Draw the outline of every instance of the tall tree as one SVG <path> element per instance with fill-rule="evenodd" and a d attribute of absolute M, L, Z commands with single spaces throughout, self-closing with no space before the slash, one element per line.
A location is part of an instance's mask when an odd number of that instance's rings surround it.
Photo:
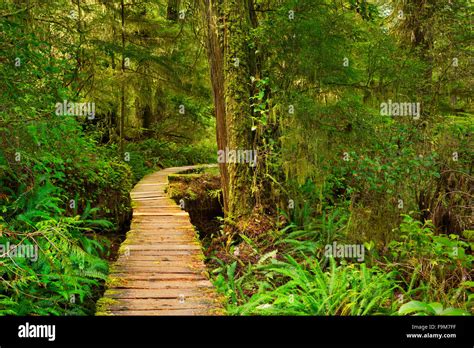
<path fill-rule="evenodd" d="M 224 88 L 226 111 L 227 143 L 229 150 L 253 150 L 252 137 L 252 124 L 250 103 L 251 91 L 251 57 L 248 43 L 251 26 L 249 4 L 248 0 L 226 0 L 223 5 L 225 22 L 224 53 Z M 248 217 L 252 211 L 255 203 L 252 197 L 252 168 L 246 163 L 228 163 L 229 184 L 228 215 L 236 221 Z"/>
<path fill-rule="evenodd" d="M 124 76 L 125 72 L 125 19 L 124 4 L 124 0 L 121 0 L 121 8 L 120 6 L 121 14 L 121 98 L 120 103 L 121 107 L 120 122 L 120 132 L 119 130 L 120 138 L 120 147 L 119 145 L 120 152 L 120 156 L 123 156 L 123 140 L 124 134 L 125 112 L 126 108 L 125 101 L 125 80 Z"/>
<path fill-rule="evenodd" d="M 217 123 L 217 139 L 218 149 L 224 151 L 256 151 L 258 156 L 258 151 L 255 147 L 252 129 L 252 111 L 250 100 L 252 93 L 252 77 L 256 75 L 255 59 L 249 44 L 250 34 L 255 18 L 253 18 L 253 1 L 241 0 L 224 0 L 220 1 L 206 0 L 204 12 L 207 28 L 207 45 Z M 242 232 L 256 205 L 253 189 L 253 185 L 256 168 L 252 168 L 248 163 L 237 163 L 221 163 L 221 176 L 224 195 L 224 205 L 226 216 L 235 222 Z"/>
<path fill-rule="evenodd" d="M 222 2 L 218 0 L 205 0 L 203 9 L 205 25 L 207 30 L 206 35 L 206 39 L 211 82 L 213 91 L 214 109 L 216 120 L 216 136 L 218 149 L 226 149 L 227 143 L 226 108 L 224 94 L 224 63 L 223 61 L 224 49 L 223 45 L 224 37 L 223 27 L 218 25 L 222 18 L 221 10 Z M 221 182 L 224 200 L 224 210 L 228 212 L 228 193 L 229 179 L 226 163 L 220 163 Z"/>

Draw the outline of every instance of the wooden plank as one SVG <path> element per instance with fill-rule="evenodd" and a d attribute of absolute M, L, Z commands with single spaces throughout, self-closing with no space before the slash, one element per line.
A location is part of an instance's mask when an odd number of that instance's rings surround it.
<path fill-rule="evenodd" d="M 161 215 L 157 215 L 153 214 L 148 216 L 138 215 L 133 214 L 134 220 L 135 224 L 136 223 L 148 222 L 157 224 L 170 223 L 178 223 L 185 222 L 190 223 L 190 219 L 188 214 L 185 212 L 178 215 L 174 215 L 166 213 L 166 214 Z"/>
<path fill-rule="evenodd" d="M 185 221 L 183 222 L 167 223 L 166 225 L 162 223 L 158 224 L 159 223 L 148 223 L 144 222 L 140 223 L 136 222 L 132 222 L 131 227 L 131 229 L 136 230 L 152 230 L 167 229 L 165 228 L 178 230 L 179 229 L 186 228 L 190 229 L 191 227 L 190 223 Z"/>
<path fill-rule="evenodd" d="M 154 226 L 147 228 L 147 226 L 142 226 L 138 225 L 137 229 L 131 229 L 128 233 L 132 234 L 136 233 L 141 234 L 151 234 L 162 235 L 183 234 L 187 234 L 196 233 L 195 229 L 191 226 L 187 225 L 183 226 L 167 227 L 169 226 Z"/>
<path fill-rule="evenodd" d="M 126 273 L 113 273 L 113 277 L 117 279 L 140 280 L 152 281 L 159 280 L 167 281 L 168 280 L 204 280 L 208 279 L 202 274 L 190 273 L 164 273 L 142 272 L 136 272 L 132 274 Z"/>
<path fill-rule="evenodd" d="M 146 201 L 155 200 L 159 198 L 164 198 L 167 196 L 163 195 L 155 195 L 155 196 L 137 197 L 133 197 L 131 198 L 135 201 Z"/>
<path fill-rule="evenodd" d="M 137 255 L 158 256 L 163 256 L 182 255 L 202 255 L 201 251 L 195 250 L 128 250 L 130 256 L 131 255 Z"/>
<path fill-rule="evenodd" d="M 124 299 L 121 301 L 110 305 L 109 309 L 113 311 L 136 310 L 149 310 L 176 309 L 191 309 L 206 308 L 210 307 L 214 302 L 206 298 L 186 298 L 182 299 L 176 298 L 178 299 L 155 299 L 151 301 L 147 299 L 134 299 L 132 300 Z"/>
<path fill-rule="evenodd" d="M 145 196 L 150 195 L 165 194 L 165 192 L 164 191 L 160 191 L 157 190 L 153 191 L 138 191 L 132 192 L 130 193 L 132 197 L 135 196 Z"/>
<path fill-rule="evenodd" d="M 171 201 L 159 200 L 161 201 L 147 201 L 143 202 L 133 201 L 134 202 L 133 206 L 133 210 L 152 209 L 164 209 L 165 212 L 169 209 L 178 210 L 178 209 L 182 211 L 181 207 L 177 207 L 175 202 Z"/>
<path fill-rule="evenodd" d="M 132 225 L 137 225 L 152 226 L 165 228 L 172 227 L 176 225 L 180 226 L 184 225 L 190 227 L 192 226 L 190 220 L 188 216 L 159 216 L 147 217 L 135 216 L 132 222 Z"/>
<path fill-rule="evenodd" d="M 201 289 L 193 287 L 189 288 L 171 289 L 113 289 L 113 291 L 109 290 L 105 292 L 104 296 L 109 298 L 116 299 L 142 299 L 146 298 L 151 299 L 175 299 L 193 297 L 202 297 L 205 293 L 205 289 Z"/>
<path fill-rule="evenodd" d="M 186 221 L 181 221 L 183 222 L 171 222 L 164 224 L 166 223 L 140 222 L 142 223 L 136 222 L 132 222 L 131 227 L 131 229 L 136 230 L 162 230 L 166 229 L 175 230 L 183 229 L 187 228 L 190 231 L 191 227 L 190 223 Z"/>
<path fill-rule="evenodd" d="M 137 203 L 140 204 L 153 204 L 153 201 L 160 202 L 169 202 L 174 204 L 175 206 L 176 204 L 176 202 L 172 199 L 166 195 L 167 196 L 162 197 L 158 197 L 153 200 L 154 199 L 150 199 L 151 202 L 143 203 Z"/>
<path fill-rule="evenodd" d="M 188 260 L 204 260 L 202 253 L 197 252 L 193 253 L 177 255 L 178 254 L 170 254 L 172 253 L 166 254 L 156 255 L 144 254 L 143 255 L 144 251 L 132 251 L 128 253 L 124 253 L 120 255 L 115 263 L 122 262 L 122 260 L 126 260 L 131 261 L 135 260 L 164 261 L 171 261 L 175 260 L 176 261 L 180 260 L 184 262 Z"/>
<path fill-rule="evenodd" d="M 128 266 L 120 265 L 114 265 L 113 269 L 112 267 L 113 272 L 122 273 L 127 272 L 132 273 L 136 272 L 149 273 L 191 273 L 199 271 L 199 267 L 181 266 L 166 266 L 156 265 L 152 267 L 146 266 L 136 266 L 132 265 Z"/>
<path fill-rule="evenodd" d="M 186 231 L 195 231 L 195 228 L 190 224 L 181 224 L 177 226 L 171 226 L 158 224 L 157 226 L 148 226 L 137 223 L 135 224 L 138 228 L 131 228 L 130 231 L 138 231 L 155 230 L 158 232 L 162 233 Z M 132 221 L 132 225 L 134 224 Z"/>
<path fill-rule="evenodd" d="M 136 232 L 127 235 L 127 239 L 149 239 L 164 240 L 162 241 L 177 239 L 175 240 L 184 239 L 191 240 L 195 240 L 197 235 L 195 231 L 179 231 L 165 232 L 165 233 L 150 229 L 151 230 L 143 230 L 138 233 Z"/>
<path fill-rule="evenodd" d="M 201 246 L 194 244 L 156 244 L 152 245 L 140 244 L 132 244 L 128 245 L 128 243 L 126 247 L 131 251 L 138 250 L 164 250 L 162 251 L 169 250 L 201 250 Z"/>
<path fill-rule="evenodd" d="M 142 206 L 134 208 L 133 209 L 134 212 L 155 212 L 159 213 L 172 212 L 180 212 L 185 213 L 185 211 L 175 205 L 170 206 L 170 205 L 166 206 L 160 206 L 156 207 L 148 206 Z"/>
<path fill-rule="evenodd" d="M 136 236 L 147 237 L 163 237 L 163 238 L 167 237 L 171 238 L 182 237 L 192 237 L 197 236 L 197 232 L 192 229 L 179 229 L 179 228 L 171 230 L 171 229 L 148 228 L 148 229 L 142 228 L 144 229 L 138 229 L 131 232 L 127 233 L 127 238 L 138 237 Z"/>
<path fill-rule="evenodd" d="M 211 289 L 213 284 L 206 280 L 165 280 L 167 281 L 159 280 L 152 281 L 136 280 L 128 280 L 121 282 L 115 286 L 116 288 L 137 289 L 169 289 L 192 288 L 206 288 Z"/>
<path fill-rule="evenodd" d="M 151 230 L 143 230 L 138 233 L 136 232 L 127 235 L 127 239 L 141 239 L 152 240 L 150 239 L 159 240 L 163 240 L 163 241 L 176 239 L 177 240 L 181 239 L 192 240 L 196 240 L 197 232 L 189 230 L 185 231 L 159 232 L 155 230 L 149 229 Z M 135 244 L 134 242 L 129 244 Z"/>
<path fill-rule="evenodd" d="M 197 266 L 202 266 L 202 260 L 189 258 L 188 259 L 178 260 L 156 260 L 150 261 L 140 260 L 138 261 L 131 259 L 126 260 L 126 262 L 116 262 L 113 266 L 117 269 L 121 267 L 144 267 L 155 270 L 159 270 L 161 268 L 184 268 L 192 270 Z"/>
<path fill-rule="evenodd" d="M 145 216 L 156 217 L 154 216 L 161 217 L 165 216 L 168 217 L 180 217 L 182 216 L 187 218 L 188 220 L 189 216 L 188 213 L 180 211 L 175 211 L 177 212 L 172 211 L 168 211 L 156 212 L 152 211 L 148 212 L 142 211 L 134 211 L 133 214 L 134 217 L 139 216 Z"/>
<path fill-rule="evenodd" d="M 176 236 L 173 238 L 168 237 L 170 236 L 164 237 L 155 236 L 147 237 L 142 235 L 140 236 L 133 236 L 128 239 L 129 243 L 136 245 L 144 245 L 161 243 L 166 244 L 182 244 L 195 243 L 197 239 L 193 236 Z"/>
<path fill-rule="evenodd" d="M 184 263 L 190 260 L 203 260 L 202 256 L 197 253 L 193 255 L 162 255 L 158 256 L 154 255 L 149 255 L 135 254 L 131 253 L 129 256 L 121 255 L 114 264 L 110 268 L 112 271 L 116 264 L 122 264 L 126 261 L 142 260 L 143 261 L 164 261 L 160 259 L 156 259 L 156 257 L 165 258 L 170 258 L 169 261 L 174 261 L 179 259 L 176 258 L 181 257 L 179 260 L 183 260 Z"/>
<path fill-rule="evenodd" d="M 196 240 L 196 233 L 193 231 L 176 231 L 172 233 L 162 233 L 151 230 L 147 231 L 146 230 L 139 233 L 135 232 L 127 235 L 127 239 L 139 240 L 143 239 L 144 240 L 163 241 L 163 242 L 175 240 L 181 240 L 192 241 Z"/>

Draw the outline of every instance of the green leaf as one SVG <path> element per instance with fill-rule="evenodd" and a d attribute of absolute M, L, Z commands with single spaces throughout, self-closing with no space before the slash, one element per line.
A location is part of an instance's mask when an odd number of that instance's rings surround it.
<path fill-rule="evenodd" d="M 411 301 L 407 303 L 406 303 L 400 307 L 399 311 L 398 309 L 398 314 L 403 315 L 422 312 L 423 313 L 434 315 L 435 313 L 434 309 L 432 307 L 425 303 L 417 301 Z"/>
<path fill-rule="evenodd" d="M 440 315 L 443 310 L 443 305 L 439 303 L 435 302 L 431 303 L 429 303 L 429 306 L 435 311 L 436 315 Z"/>
<path fill-rule="evenodd" d="M 460 285 L 464 287 L 474 287 L 474 281 L 464 281 L 466 282 L 462 282 Z"/>
<path fill-rule="evenodd" d="M 449 316 L 469 316 L 472 315 L 468 312 L 464 310 L 455 308 L 447 308 L 438 315 Z"/>

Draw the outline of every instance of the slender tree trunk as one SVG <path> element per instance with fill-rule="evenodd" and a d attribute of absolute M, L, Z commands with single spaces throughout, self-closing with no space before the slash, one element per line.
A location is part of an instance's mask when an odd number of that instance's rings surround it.
<path fill-rule="evenodd" d="M 122 42 L 121 73 L 121 105 L 120 124 L 120 128 L 119 132 L 120 136 L 120 156 L 123 156 L 123 148 L 124 150 L 123 143 L 124 132 L 125 112 L 125 76 L 124 78 L 125 70 L 125 27 L 124 4 L 124 0 L 121 0 L 121 36 Z"/>
<path fill-rule="evenodd" d="M 214 110 L 216 118 L 216 131 L 217 145 L 218 149 L 225 149 L 227 145 L 226 108 L 224 94 L 224 75 L 223 56 L 224 52 L 223 41 L 223 31 L 219 27 L 219 21 L 222 17 L 220 11 L 221 1 L 211 0 L 204 0 L 204 17 L 207 28 L 207 48 L 213 94 L 214 106 Z M 221 184 L 223 192 L 224 210 L 227 215 L 228 209 L 228 187 L 229 183 L 227 167 L 225 163 L 220 163 Z"/>
<path fill-rule="evenodd" d="M 117 108 L 115 103 L 113 109 L 109 114 L 109 141 L 116 138 L 117 132 L 117 114 L 116 110 Z M 112 28 L 112 42 L 115 42 L 116 36 L 116 16 L 115 5 L 113 5 L 112 10 L 113 15 Z M 111 52 L 111 65 L 115 82 L 116 80 L 116 67 L 115 52 L 113 49 Z"/>
<path fill-rule="evenodd" d="M 407 44 L 412 46 L 414 54 L 418 55 L 421 60 L 426 64 L 425 70 L 423 74 L 424 78 L 424 83 L 419 89 L 418 93 L 424 103 L 423 107 L 429 114 L 433 114 L 434 110 L 434 104 L 433 95 L 435 94 L 432 77 L 433 77 L 433 61 L 432 52 L 434 41 L 431 25 L 432 26 L 434 22 L 434 16 L 439 7 L 440 2 L 435 0 L 414 1 L 410 2 L 398 0 L 397 3 L 404 14 L 403 19 L 400 19 L 399 31 L 405 38 Z"/>
<path fill-rule="evenodd" d="M 150 105 L 147 104 L 143 106 L 143 128 L 145 128 L 147 133 L 148 133 L 152 125 L 152 114 Z"/>

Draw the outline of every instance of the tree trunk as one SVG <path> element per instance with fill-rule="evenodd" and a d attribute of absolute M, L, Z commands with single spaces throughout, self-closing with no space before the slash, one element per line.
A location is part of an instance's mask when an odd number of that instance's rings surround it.
<path fill-rule="evenodd" d="M 123 141 L 124 133 L 125 111 L 125 80 L 124 76 L 125 70 L 125 28 L 124 5 L 124 0 L 121 0 L 121 34 L 122 42 L 121 73 L 121 105 L 120 124 L 120 128 L 119 132 L 120 136 L 120 143 L 119 147 L 120 151 L 120 156 L 123 157 L 124 155 L 123 148 L 124 150 Z"/>
<path fill-rule="evenodd" d="M 249 5 L 247 0 L 224 0 L 225 35 L 224 58 L 224 86 L 226 113 L 227 143 L 229 150 L 237 150 L 253 151 L 252 132 L 252 123 L 250 102 L 251 90 L 251 71 L 252 61 L 248 41 L 251 25 Z M 252 185 L 253 171 L 249 163 L 227 163 L 229 181 L 228 192 L 228 216 L 240 225 L 245 223 L 252 212 L 255 204 L 251 189 Z"/>
<path fill-rule="evenodd" d="M 218 149 L 225 149 L 227 144 L 226 109 L 224 95 L 224 79 L 223 56 L 224 52 L 223 41 L 223 32 L 218 25 L 222 15 L 220 12 L 220 1 L 210 0 L 204 0 L 204 17 L 207 28 L 207 48 L 213 94 L 214 106 L 214 110 L 216 118 L 216 131 L 217 145 Z M 225 163 L 220 163 L 221 184 L 223 193 L 224 209 L 227 215 L 228 209 L 228 188 L 229 182 L 227 168 Z"/>
<path fill-rule="evenodd" d="M 250 78 L 255 69 L 255 63 L 247 42 L 252 25 L 249 0 L 204 0 L 204 13 L 207 26 L 207 44 L 217 126 L 216 130 L 218 150 L 236 150 L 253 151 L 252 123 L 250 102 L 251 90 L 251 82 Z M 240 231 L 252 213 L 255 205 L 252 189 L 253 170 L 248 163 L 220 163 L 222 185 L 224 196 L 224 205 L 225 217 L 233 219 Z"/>
<path fill-rule="evenodd" d="M 423 84 L 418 91 L 419 97 L 421 97 L 425 111 L 429 115 L 434 112 L 434 105 L 433 95 L 435 94 L 432 77 L 433 77 L 433 60 L 432 51 L 434 44 L 434 39 L 432 27 L 434 23 L 434 16 L 440 5 L 436 0 L 431 0 L 408 2 L 397 0 L 399 5 L 404 14 L 403 19 L 400 19 L 400 26 L 399 31 L 403 36 L 407 42 L 413 49 L 414 54 L 418 55 L 421 60 L 426 64 L 425 70 L 423 74 L 424 78 Z"/>

